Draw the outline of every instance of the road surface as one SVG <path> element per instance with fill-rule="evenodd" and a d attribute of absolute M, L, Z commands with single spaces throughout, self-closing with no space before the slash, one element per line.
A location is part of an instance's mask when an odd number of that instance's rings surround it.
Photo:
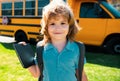
<path fill-rule="evenodd" d="M 12 37 L 0 36 L 0 43 L 11 43 L 15 42 L 14 38 Z"/>

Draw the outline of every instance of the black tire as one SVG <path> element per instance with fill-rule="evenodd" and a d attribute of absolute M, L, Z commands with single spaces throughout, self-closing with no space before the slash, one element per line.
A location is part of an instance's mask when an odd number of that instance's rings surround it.
<path fill-rule="evenodd" d="M 26 34 L 23 32 L 17 32 L 15 36 L 15 38 L 16 42 L 20 42 L 23 41 L 28 42 L 28 40 Z"/>
<path fill-rule="evenodd" d="M 107 53 L 114 54 L 120 54 L 120 37 L 114 37 L 108 41 L 105 45 L 105 50 Z"/>

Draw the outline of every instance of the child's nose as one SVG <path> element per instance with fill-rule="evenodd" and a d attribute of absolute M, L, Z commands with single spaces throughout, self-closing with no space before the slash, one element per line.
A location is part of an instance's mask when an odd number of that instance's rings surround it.
<path fill-rule="evenodd" d="M 61 28 L 61 25 L 56 25 L 56 28 Z"/>

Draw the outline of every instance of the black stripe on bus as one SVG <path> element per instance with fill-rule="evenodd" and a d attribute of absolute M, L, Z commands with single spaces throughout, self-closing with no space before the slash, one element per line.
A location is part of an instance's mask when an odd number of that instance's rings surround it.
<path fill-rule="evenodd" d="M 13 24 L 11 23 L 7 25 L 9 25 L 19 26 L 23 26 L 36 27 L 41 27 L 41 25 L 29 24 Z M 0 23 L 1 26 L 3 24 L 1 23 Z"/>
<path fill-rule="evenodd" d="M 0 34 L 0 36 L 3 36 L 12 37 L 14 36 L 10 35 Z"/>
<path fill-rule="evenodd" d="M 6 30 L 0 29 L 0 32 L 15 32 L 12 30 Z"/>
<path fill-rule="evenodd" d="M 40 33 L 32 32 L 28 32 L 28 34 L 36 35 L 40 35 Z"/>
<path fill-rule="evenodd" d="M 8 24 L 10 25 L 21 26 L 25 26 L 36 27 L 40 27 L 40 25 L 30 24 Z"/>

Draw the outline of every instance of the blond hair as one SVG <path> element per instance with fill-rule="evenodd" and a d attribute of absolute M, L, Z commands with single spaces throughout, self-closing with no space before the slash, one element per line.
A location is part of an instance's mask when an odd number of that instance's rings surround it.
<path fill-rule="evenodd" d="M 48 5 L 43 8 L 43 10 L 41 24 L 42 27 L 41 32 L 44 36 L 44 41 L 47 42 L 51 42 L 50 37 L 48 33 L 48 27 L 47 29 L 48 21 L 49 19 L 53 17 L 55 17 L 59 15 L 63 15 L 62 16 L 67 18 L 68 19 L 69 27 L 69 31 L 67 37 L 67 39 L 73 41 L 74 39 L 74 37 L 78 30 L 78 26 L 74 18 L 73 13 L 71 9 L 68 4 L 61 0 L 54 0 L 52 1 L 48 4 Z"/>

